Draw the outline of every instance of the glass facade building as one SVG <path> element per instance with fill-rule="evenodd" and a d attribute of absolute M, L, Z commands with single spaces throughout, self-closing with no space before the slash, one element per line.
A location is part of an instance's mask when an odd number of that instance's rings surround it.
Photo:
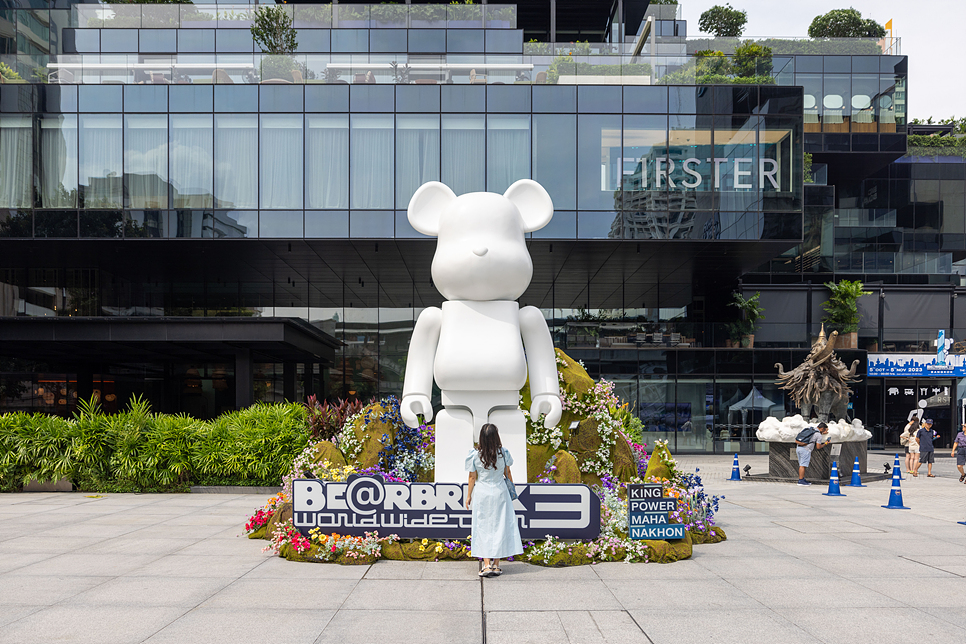
<path fill-rule="evenodd" d="M 543 21 L 534 5 L 281 5 L 297 29 L 298 49 L 289 55 L 262 54 L 248 28 L 257 5 L 94 5 L 70 3 L 0 9 L 0 132 L 0 323 L 9 339 L 0 345 L 0 408 L 70 413 L 78 398 L 96 394 L 109 410 L 142 393 L 159 409 L 208 416 L 257 400 L 301 399 L 308 394 L 357 398 L 400 393 L 410 334 L 421 309 L 441 303 L 429 273 L 435 242 L 412 229 L 404 212 L 415 189 L 425 181 L 440 180 L 457 192 L 503 191 L 517 179 L 531 178 L 546 186 L 556 206 L 552 223 L 528 236 L 535 277 L 521 301 L 544 311 L 558 347 L 583 360 L 592 376 L 611 379 L 654 436 L 666 437 L 677 451 L 760 451 L 750 429 L 764 415 L 793 411 L 774 381 L 774 364 L 800 361 L 820 325 L 823 282 L 843 276 L 882 284 L 887 303 L 903 288 L 954 301 L 966 248 L 963 160 L 932 163 L 906 152 L 906 60 L 893 45 L 866 41 L 815 43 L 771 40 L 773 56 L 749 61 L 729 42 L 694 41 L 674 9 L 623 3 L 623 10 L 587 3 L 607 29 L 585 33 L 586 14 Z M 877 313 L 863 322 L 858 360 L 870 349 L 904 348 L 936 325 Z M 730 292 L 761 290 L 768 316 L 752 349 L 732 348 Z M 880 381 L 860 384 L 854 404 L 869 424 L 886 425 Z M 757 390 L 773 407 L 740 411 L 737 404 Z M 966 325 L 949 304 L 947 330 Z M 200 323 L 188 338 L 175 328 L 188 319 Z M 724 52 L 710 61 L 694 52 L 711 48 Z M 731 72 L 709 83 L 709 66 Z M 812 177 L 805 177 L 804 153 L 813 155 Z"/>

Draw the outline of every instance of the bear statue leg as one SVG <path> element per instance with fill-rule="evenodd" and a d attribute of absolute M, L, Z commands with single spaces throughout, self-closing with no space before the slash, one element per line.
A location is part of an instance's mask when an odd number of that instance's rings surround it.
<path fill-rule="evenodd" d="M 465 483 L 467 479 L 467 473 L 464 466 L 466 456 L 473 447 L 473 421 L 471 412 L 467 409 L 457 408 L 445 408 L 437 414 L 435 426 L 435 482 L 458 483 Z"/>
<path fill-rule="evenodd" d="M 489 412 L 488 422 L 497 426 L 503 446 L 509 451 L 514 461 L 511 471 L 514 482 L 522 484 L 527 482 L 527 457 L 526 424 L 523 412 L 518 409 L 496 409 Z"/>

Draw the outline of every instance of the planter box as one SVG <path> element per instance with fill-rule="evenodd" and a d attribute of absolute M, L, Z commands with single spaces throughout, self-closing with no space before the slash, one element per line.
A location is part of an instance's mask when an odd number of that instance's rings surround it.
<path fill-rule="evenodd" d="M 73 492 L 73 487 L 72 482 L 66 478 L 55 482 L 44 482 L 42 483 L 32 479 L 23 487 L 23 492 Z"/>
<path fill-rule="evenodd" d="M 832 461 L 838 461 L 840 478 L 849 481 L 855 458 L 859 457 L 860 471 L 864 476 L 867 472 L 867 441 L 859 441 L 836 444 L 813 450 L 810 464 L 806 469 L 806 478 L 812 481 L 829 481 Z M 791 480 L 798 480 L 798 465 L 795 442 L 769 442 L 769 476 Z M 841 445 L 841 453 L 837 456 L 832 457 L 832 448 Z"/>

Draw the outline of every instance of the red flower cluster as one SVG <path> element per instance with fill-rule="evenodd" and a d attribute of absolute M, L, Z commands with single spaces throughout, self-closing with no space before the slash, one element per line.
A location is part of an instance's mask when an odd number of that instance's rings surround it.
<path fill-rule="evenodd" d="M 264 509 L 259 509 L 248 520 L 245 525 L 246 532 L 250 533 L 262 527 L 267 524 L 273 513 Z"/>

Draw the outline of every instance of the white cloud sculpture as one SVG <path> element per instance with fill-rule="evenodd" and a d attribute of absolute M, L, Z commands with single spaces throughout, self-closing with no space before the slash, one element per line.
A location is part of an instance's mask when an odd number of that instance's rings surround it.
<path fill-rule="evenodd" d="M 807 421 L 799 414 L 779 420 L 774 417 L 768 417 L 759 424 L 756 435 L 759 440 L 766 442 L 794 442 L 796 437 L 804 428 L 817 426 L 818 420 Z M 829 428 L 828 441 L 835 443 L 866 441 L 871 438 L 873 434 L 864 428 L 861 420 L 855 419 L 851 423 L 841 420 L 827 423 Z"/>

